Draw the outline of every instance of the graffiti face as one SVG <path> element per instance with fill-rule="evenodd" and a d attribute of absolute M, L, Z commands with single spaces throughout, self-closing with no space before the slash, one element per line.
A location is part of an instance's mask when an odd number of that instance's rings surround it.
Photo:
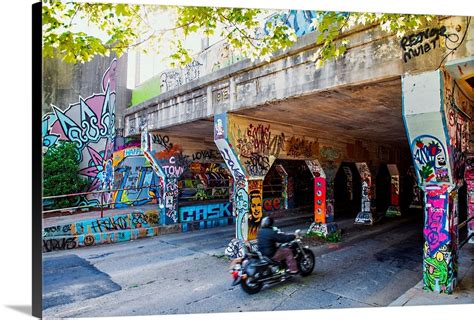
<path fill-rule="evenodd" d="M 446 154 L 445 149 L 442 143 L 436 137 L 425 135 L 415 138 L 412 144 L 412 152 L 418 176 L 421 184 L 449 182 L 449 175 Z"/>
<path fill-rule="evenodd" d="M 259 223 L 262 217 L 262 199 L 260 193 L 256 191 L 250 193 L 250 205 L 251 215 L 248 219 L 254 223 Z"/>

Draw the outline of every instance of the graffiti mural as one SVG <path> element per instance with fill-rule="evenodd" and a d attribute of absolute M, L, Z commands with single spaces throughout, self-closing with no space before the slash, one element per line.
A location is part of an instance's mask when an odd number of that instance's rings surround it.
<path fill-rule="evenodd" d="M 58 250 L 67 250 L 79 247 L 89 246 L 107 243 L 127 241 L 150 236 L 156 236 L 158 233 L 157 225 L 159 220 L 157 211 L 153 210 L 145 212 L 138 210 L 133 213 L 95 219 L 80 221 L 70 224 L 47 227 L 43 229 L 43 252 L 48 252 Z"/>
<path fill-rule="evenodd" d="M 248 175 L 256 177 L 261 177 L 265 176 L 274 160 L 277 158 L 280 152 L 284 147 L 285 137 L 283 133 L 272 135 L 270 127 L 270 124 L 254 124 L 250 123 L 247 127 L 243 129 L 234 122 L 232 129 L 231 140 L 240 158 L 242 164 Z"/>
<path fill-rule="evenodd" d="M 64 110 L 52 105 L 53 112 L 43 116 L 42 128 L 43 140 L 43 152 L 60 141 L 74 142 L 78 151 L 78 156 L 77 160 L 80 170 L 78 174 L 86 178 L 89 184 L 88 191 L 93 191 L 110 188 L 113 178 L 113 170 L 111 164 L 115 138 L 115 102 L 116 96 L 115 91 L 116 85 L 117 61 L 114 59 L 104 74 L 101 82 L 102 92 L 98 94 L 94 94 L 86 98 L 79 97 L 79 102 L 72 104 Z M 81 198 L 76 206 L 100 204 L 99 194 Z M 106 195 L 106 201 L 110 200 L 110 195 Z"/>
<path fill-rule="evenodd" d="M 195 59 L 183 68 L 179 68 L 166 71 L 161 73 L 160 77 L 161 85 L 161 92 L 165 92 L 173 89 L 199 78 L 201 71 L 202 63 L 196 60 Z"/>
<path fill-rule="evenodd" d="M 355 220 L 355 223 L 369 224 L 373 224 L 373 214 L 376 208 L 373 206 L 374 198 L 374 193 L 375 185 L 372 180 L 372 176 L 369 168 L 366 163 L 355 163 L 361 178 L 361 210 L 358 214 Z"/>
<path fill-rule="evenodd" d="M 442 293 L 452 293 L 455 285 L 455 270 L 454 261 L 448 248 L 446 245 L 440 247 L 438 251 L 431 255 L 428 252 L 428 246 L 426 242 L 425 244 L 423 264 L 423 275 L 424 289 L 427 290 Z"/>
<path fill-rule="evenodd" d="M 449 167 L 447 161 L 447 154 L 444 145 L 436 138 L 430 135 L 421 135 L 414 139 L 411 146 L 416 172 L 421 185 L 428 183 L 432 184 L 435 183 L 449 183 L 450 181 Z"/>
<path fill-rule="evenodd" d="M 112 195 L 112 200 L 115 208 L 121 208 L 131 206 L 136 206 L 151 203 L 161 203 L 162 198 L 161 193 L 159 177 L 156 175 L 139 147 L 131 147 L 114 152 L 113 156 L 114 176 L 114 191 Z M 128 190 L 119 190 L 121 189 L 130 189 Z"/>
<path fill-rule="evenodd" d="M 457 231 L 454 223 L 457 215 L 456 211 L 457 203 L 455 196 L 448 191 L 448 185 L 429 185 L 425 187 L 426 192 L 425 197 L 426 204 L 425 209 L 425 218 L 424 235 L 425 241 L 423 267 L 424 289 L 438 292 L 451 293 L 454 288 L 457 275 L 456 254 L 457 250 L 456 245 Z"/>
<path fill-rule="evenodd" d="M 465 177 L 467 188 L 467 199 L 468 211 L 467 218 L 474 218 L 474 158 L 468 158 L 466 162 Z M 468 237 L 474 233 L 474 219 L 468 222 Z M 470 238 L 469 243 L 474 243 L 474 237 Z"/>
<path fill-rule="evenodd" d="M 184 206 L 179 208 L 180 221 L 182 224 L 181 228 L 182 232 L 185 232 L 193 230 L 197 230 L 216 227 L 226 225 L 230 225 L 234 223 L 234 218 L 232 214 L 232 203 L 228 202 L 223 203 L 214 203 L 205 205 L 193 206 Z"/>
<path fill-rule="evenodd" d="M 443 69 L 444 87 L 444 105 L 445 115 L 447 122 L 447 128 L 449 139 L 449 153 L 452 166 L 452 173 L 454 182 L 455 182 L 459 188 L 463 183 L 465 162 L 469 144 L 470 130 L 469 125 L 471 121 L 468 115 L 471 114 L 474 107 L 474 102 L 467 97 L 447 71 Z"/>
<path fill-rule="evenodd" d="M 438 250 L 441 246 L 446 244 L 449 240 L 449 234 L 447 226 L 448 214 L 448 203 L 449 195 L 447 191 L 449 186 L 443 185 L 439 187 L 435 186 L 427 186 L 426 196 L 425 217 L 425 226 L 423 232 L 428 245 L 429 253 L 431 254 Z"/>

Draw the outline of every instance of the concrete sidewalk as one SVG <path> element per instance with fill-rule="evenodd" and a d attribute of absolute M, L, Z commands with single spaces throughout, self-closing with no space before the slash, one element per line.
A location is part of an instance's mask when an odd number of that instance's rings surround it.
<path fill-rule="evenodd" d="M 415 286 L 407 291 L 401 296 L 390 304 L 389 306 L 415 306 L 434 305 L 457 304 L 474 304 L 474 245 L 468 243 L 459 251 L 458 270 L 458 285 L 454 293 L 450 295 L 437 293 L 423 290 L 423 281 L 421 281 Z"/>

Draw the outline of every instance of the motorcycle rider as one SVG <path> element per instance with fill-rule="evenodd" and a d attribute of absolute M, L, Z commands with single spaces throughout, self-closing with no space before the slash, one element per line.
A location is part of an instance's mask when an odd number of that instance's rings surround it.
<path fill-rule="evenodd" d="M 291 249 L 286 247 L 278 247 L 276 243 L 284 243 L 289 242 L 295 239 L 297 237 L 295 235 L 282 233 L 279 229 L 273 226 L 273 218 L 267 216 L 262 219 L 261 226 L 257 236 L 258 249 L 263 255 L 268 257 L 275 261 L 279 261 L 286 260 L 286 263 L 290 271 L 290 274 L 294 274 L 298 273 L 298 269 Z"/>

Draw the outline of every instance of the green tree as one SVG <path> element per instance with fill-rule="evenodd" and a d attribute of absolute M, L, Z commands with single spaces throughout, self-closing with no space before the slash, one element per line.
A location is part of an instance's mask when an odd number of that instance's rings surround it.
<path fill-rule="evenodd" d="M 78 174 L 79 170 L 79 166 L 77 162 L 78 151 L 75 144 L 71 142 L 60 142 L 49 148 L 43 158 L 43 197 L 84 192 L 89 184 L 86 179 L 81 178 Z M 62 208 L 70 206 L 78 200 L 78 197 L 67 197 L 54 200 L 53 208 Z"/>
<path fill-rule="evenodd" d="M 268 33 L 258 32 L 262 19 L 271 12 L 263 9 L 157 6 L 149 5 L 66 3 L 49 0 L 43 0 L 43 52 L 46 57 L 61 56 L 65 61 L 73 63 L 89 61 L 96 55 L 109 55 L 112 51 L 119 56 L 129 48 L 140 49 L 144 51 L 155 50 L 165 34 L 170 32 L 176 37 L 167 44 L 176 50 L 171 56 L 175 64 L 184 65 L 192 61 L 191 53 L 183 44 L 186 37 L 194 33 L 210 36 L 217 33 L 244 56 L 254 59 L 269 60 L 276 51 L 288 48 L 297 40 L 294 30 L 281 21 L 267 26 Z M 325 61 L 339 57 L 345 53 L 349 42 L 343 36 L 344 32 L 357 26 L 376 25 L 380 28 L 401 38 L 407 32 L 419 29 L 435 17 L 427 15 L 395 14 L 319 12 L 313 22 L 315 30 L 315 42 L 319 47 L 312 59 L 318 67 L 323 65 Z M 157 14 L 176 17 L 175 27 L 168 29 L 157 29 L 151 18 Z M 105 41 L 99 37 L 74 28 L 78 20 L 88 21 L 88 25 L 100 31 L 106 37 Z"/>

